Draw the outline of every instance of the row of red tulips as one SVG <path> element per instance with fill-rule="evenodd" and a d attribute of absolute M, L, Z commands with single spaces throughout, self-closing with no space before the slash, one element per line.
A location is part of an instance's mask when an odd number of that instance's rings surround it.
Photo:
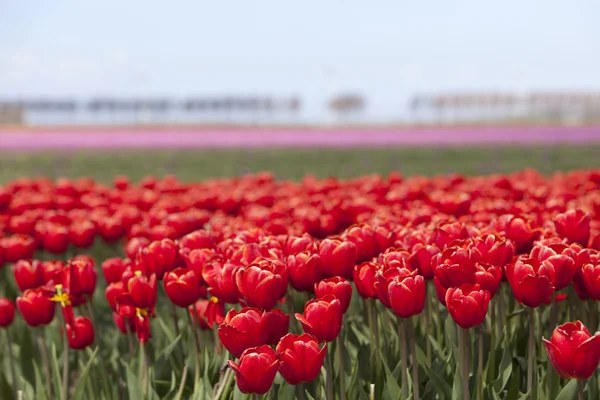
<path fill-rule="evenodd" d="M 325 396 L 329 399 L 355 396 L 345 366 L 354 344 L 348 337 L 359 294 L 368 318 L 362 320 L 368 328 L 373 376 L 358 381 L 359 393 L 368 393 L 374 383 L 373 396 L 428 398 L 444 398 L 448 394 L 430 356 L 442 339 L 429 337 L 429 330 L 447 328 L 441 317 L 447 312 L 458 327 L 459 345 L 445 341 L 447 347 L 455 346 L 456 376 L 452 397 L 471 398 L 471 373 L 475 378 L 475 397 L 484 398 L 496 388 L 483 378 L 484 369 L 496 371 L 495 346 L 511 334 L 500 329 L 524 306 L 528 308 L 527 379 L 519 389 L 531 396 L 557 397 L 551 373 L 546 374 L 547 389 L 538 390 L 539 349 L 545 325 L 554 328 L 563 316 L 582 318 L 595 330 L 598 324 L 596 300 L 600 300 L 600 172 L 581 171 L 547 177 L 528 171 L 510 176 L 413 178 L 369 176 L 347 181 L 306 179 L 299 183 L 275 181 L 270 174 L 184 185 L 171 176 L 160 180 L 149 178 L 136 186 L 119 177 L 111 188 L 89 180 L 17 180 L 0 190 L 0 258 L 12 264 L 14 281 L 20 293 L 15 302 L 25 322 L 32 327 L 48 325 L 54 320 L 56 304 L 60 306 L 66 341 L 61 390 L 63 399 L 70 395 L 68 348 L 82 350 L 97 343 L 95 328 L 97 269 L 93 257 L 73 254 L 93 245 L 99 235 L 115 255 L 122 240 L 124 256 L 107 258 L 103 252 L 101 267 L 106 285 L 104 293 L 117 328 L 129 337 L 132 332 L 139 338 L 141 395 L 147 396 L 156 391 L 148 374 L 147 345 L 153 335 L 150 323 L 160 307 L 159 280 L 171 304 L 188 310 L 188 342 L 193 345 L 194 367 L 185 364 L 175 396 L 182 397 L 188 390 L 187 370 L 195 372 L 189 390 L 196 397 L 206 383 L 200 376 L 200 330 L 215 330 L 219 340 L 210 351 L 218 354 L 223 346 L 232 357 L 212 387 L 214 397 L 227 396 L 232 370 L 241 393 L 267 394 L 278 373 L 291 385 L 298 385 L 298 397 L 322 395 L 321 389 L 301 385 L 317 380 L 325 366 Z M 583 381 L 593 376 L 600 361 L 600 334 L 591 334 L 580 321 L 560 325 L 545 342 L 550 361 L 562 378 Z M 381 353 L 390 325 L 387 308 L 398 318 L 398 383 L 388 366 L 390 359 Z M 1 326 L 9 326 L 15 314 L 10 299 L 0 302 Z M 471 329 L 479 326 L 477 371 L 472 371 Z M 579 387 L 579 394 L 598 395 L 596 378 Z M 294 314 L 299 326 L 289 320 L 299 298 L 304 312 Z M 48 254 L 71 254 L 67 261 L 48 260 Z M 503 385 L 493 396 L 510 399 L 510 393 Z M 161 309 L 174 317 L 174 327 L 180 329 L 176 309 Z M 333 342 L 338 355 L 328 354 L 323 342 Z M 547 307 L 549 323 L 534 324 Z M 11 293 L 11 281 L 3 282 L 6 293 Z M 484 342 L 491 342 L 489 351 L 484 355 Z M 509 297 L 502 281 L 512 289 Z M 13 373 L 13 387 L 20 386 Z M 424 348 L 426 360 L 418 360 Z"/>

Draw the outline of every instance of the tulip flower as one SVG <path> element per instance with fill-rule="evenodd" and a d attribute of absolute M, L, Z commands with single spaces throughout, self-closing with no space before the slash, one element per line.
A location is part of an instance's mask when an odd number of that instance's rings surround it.
<path fill-rule="evenodd" d="M 73 325 L 67 325 L 67 334 L 69 346 L 70 348 L 79 350 L 83 349 L 92 345 L 94 341 L 94 330 L 93 326 L 91 322 L 87 317 L 79 316 L 75 318 Z"/>
<path fill-rule="evenodd" d="M 556 279 L 556 275 L 552 264 L 546 261 L 542 262 L 533 258 L 520 258 L 513 264 L 509 264 L 506 268 L 506 274 L 516 300 L 527 306 L 535 308 L 543 304 L 550 304 L 555 289 L 554 284 Z"/>
<path fill-rule="evenodd" d="M 298 291 L 314 291 L 314 284 L 320 280 L 322 276 L 322 269 L 320 257 L 318 254 L 313 254 L 307 251 L 303 251 L 295 254 L 289 255 L 286 262 L 289 274 L 289 280 L 293 288 Z"/>
<path fill-rule="evenodd" d="M 327 295 L 319 299 L 313 299 L 306 303 L 304 310 L 304 314 L 295 314 L 296 319 L 300 321 L 305 332 L 315 336 L 321 342 L 329 342 L 335 340 L 341 330 L 342 318 L 342 311 L 341 302 L 332 295 Z"/>
<path fill-rule="evenodd" d="M 69 228 L 69 241 L 78 248 L 83 249 L 90 247 L 93 243 L 96 235 L 96 229 L 95 224 L 88 220 L 82 220 L 80 221 L 76 221 L 71 224 Z"/>
<path fill-rule="evenodd" d="M 236 284 L 239 291 L 247 305 L 267 310 L 272 309 L 276 304 L 286 293 L 288 281 L 288 274 L 286 265 L 279 261 L 275 260 L 263 260 L 245 267 L 241 267 L 236 274 Z"/>
<path fill-rule="evenodd" d="M 233 309 L 227 313 L 225 319 L 218 329 L 218 335 L 223 346 L 232 354 L 236 357 L 240 357 L 245 350 L 254 347 L 266 344 L 264 321 L 264 313 L 260 310 L 256 308 L 244 308 L 239 312 Z"/>
<path fill-rule="evenodd" d="M 304 382 L 312 382 L 317 378 L 323 365 L 327 350 L 326 343 L 321 349 L 317 338 L 306 333 L 301 335 L 289 334 L 285 335 L 279 342 L 275 348 L 281 362 L 279 371 L 283 378 L 291 385 L 297 385 Z"/>
<path fill-rule="evenodd" d="M 4 249 L 4 257 L 6 262 L 10 263 L 14 263 L 20 260 L 30 259 L 33 257 L 35 250 L 35 241 L 30 235 L 17 234 L 0 239 L 1 245 Z"/>
<path fill-rule="evenodd" d="M 211 295 L 216 297 L 221 301 L 233 304 L 237 303 L 240 295 L 236 282 L 236 274 L 240 267 L 236 265 L 219 258 L 216 258 L 208 262 L 207 262 L 202 270 L 202 276 L 209 288 Z"/>
<path fill-rule="evenodd" d="M 69 244 L 69 231 L 67 227 L 56 223 L 45 222 L 41 222 L 42 226 L 39 227 L 39 232 L 42 239 L 42 245 L 44 249 L 54 254 L 60 254 L 65 252 Z M 36 231 L 38 231 L 38 227 L 40 223 L 36 224 Z"/>
<path fill-rule="evenodd" d="M 556 291 L 560 290 L 568 286 L 572 281 L 577 271 L 577 266 L 574 260 L 577 256 L 573 250 L 565 245 L 561 245 L 559 246 L 554 246 L 554 248 L 545 246 L 537 246 L 533 248 L 530 254 L 530 258 L 536 258 L 543 262 L 550 263 L 554 269 L 555 273 L 555 281 L 554 285 Z"/>
<path fill-rule="evenodd" d="M 236 375 L 236 382 L 238 387 L 241 392 L 247 394 L 251 393 L 258 394 L 265 394 L 270 390 L 276 375 L 279 369 L 280 363 L 275 352 L 271 347 L 265 345 L 248 349 L 242 354 L 238 363 L 230 360 L 227 362 Z"/>
<path fill-rule="evenodd" d="M 598 367 L 600 360 L 600 331 L 591 336 L 589 330 L 579 321 L 563 324 L 555 329 L 550 340 L 543 339 L 551 362 L 558 374 L 565 379 L 576 379 L 585 380 L 590 378 L 595 372 Z"/>
<path fill-rule="evenodd" d="M 42 325 L 48 325 L 54 318 L 56 307 L 54 302 L 50 300 L 41 287 L 36 289 L 28 289 L 21 296 L 17 298 L 16 303 L 18 309 L 26 323 L 30 326 L 34 327 Z"/>
<path fill-rule="evenodd" d="M 220 301 L 215 297 L 208 300 L 205 299 L 197 301 L 189 310 L 191 313 L 196 312 L 196 317 L 201 330 L 211 330 L 215 324 L 218 326 L 223 322 L 225 317 L 224 308 L 224 303 Z"/>
<path fill-rule="evenodd" d="M 377 277 L 377 273 L 383 268 L 380 264 L 373 262 L 366 262 L 356 265 L 353 269 L 353 279 L 359 294 L 365 299 L 378 297 L 377 290 L 375 284 Z"/>
<path fill-rule="evenodd" d="M 15 308 L 13 304 L 9 299 L 5 298 L 0 298 L 0 327 L 7 327 L 12 324 L 15 314 Z"/>
<path fill-rule="evenodd" d="M 345 279 L 339 276 L 325 279 L 315 284 L 314 291 L 317 298 L 322 298 L 328 295 L 332 295 L 337 298 L 340 302 L 342 310 L 342 313 L 346 313 L 350 304 L 353 289 L 351 284 Z"/>
<path fill-rule="evenodd" d="M 42 262 L 35 260 L 30 261 L 20 260 L 12 268 L 14 277 L 18 287 L 22 291 L 39 287 L 44 284 L 44 271 Z"/>
<path fill-rule="evenodd" d="M 131 303 L 137 308 L 144 309 L 153 309 L 156 304 L 157 288 L 156 275 L 152 274 L 148 277 L 143 275 L 141 271 L 136 271 L 131 279 L 127 283 L 127 292 L 131 299 Z"/>
<path fill-rule="evenodd" d="M 139 266 L 145 273 L 150 274 L 155 273 L 158 280 L 162 279 L 165 273 L 170 271 L 175 268 L 179 249 L 173 240 L 169 239 L 163 239 L 161 240 L 152 242 L 152 243 L 138 252 L 137 259 Z"/>
<path fill-rule="evenodd" d="M 435 246 L 429 245 L 418 244 L 413 247 L 412 252 L 409 257 L 407 261 L 411 269 L 416 269 L 424 278 L 428 280 L 434 278 L 434 273 L 432 267 L 432 259 L 439 253 L 439 249 Z"/>
<path fill-rule="evenodd" d="M 577 210 L 569 210 L 556 216 L 553 221 L 556 228 L 557 233 L 561 236 L 565 238 L 571 243 L 578 243 L 585 247 L 588 244 L 590 236 L 590 227 L 591 215 L 578 208 Z"/>
<path fill-rule="evenodd" d="M 390 297 L 389 286 L 392 281 L 400 282 L 409 277 L 416 277 L 418 273 L 416 270 L 412 271 L 406 268 L 393 268 L 382 271 L 379 271 L 377 275 L 377 280 L 375 283 L 375 287 L 377 291 L 379 299 L 386 308 L 391 308 L 391 301 Z M 419 303 L 417 307 L 420 305 L 420 294 L 418 295 Z"/>
<path fill-rule="evenodd" d="M 480 289 L 480 285 L 464 284 L 457 288 L 450 288 L 446 293 L 446 297 L 445 302 L 449 312 L 454 321 L 462 328 L 467 329 L 480 325 L 485 319 L 491 297 L 489 291 Z"/>
<path fill-rule="evenodd" d="M 358 224 L 348 228 L 344 235 L 345 239 L 351 242 L 356 246 L 357 256 L 357 262 L 363 262 L 368 260 L 376 255 L 378 249 L 376 240 L 375 239 L 375 232 L 372 227 L 366 224 Z"/>
<path fill-rule="evenodd" d="M 600 300 L 600 264 L 585 264 L 582 269 L 582 276 L 585 287 L 587 294 L 595 300 L 598 301 Z"/>
<path fill-rule="evenodd" d="M 102 264 L 102 268 L 103 274 L 107 283 L 112 283 L 120 281 L 124 272 L 126 268 L 130 263 L 129 261 L 126 261 L 119 257 L 115 257 L 106 259 Z"/>
<path fill-rule="evenodd" d="M 358 256 L 356 245 L 348 240 L 336 239 L 324 239 L 319 246 L 319 255 L 321 259 L 321 263 L 323 270 L 323 276 L 326 277 L 341 276 L 348 279 L 352 277 L 352 269 L 357 262 Z"/>
<path fill-rule="evenodd" d="M 183 308 L 186 308 L 195 303 L 199 296 L 199 281 L 194 271 L 184 268 L 177 268 L 165 274 L 163 280 L 165 291 L 170 300 L 176 305 Z"/>
<path fill-rule="evenodd" d="M 93 259 L 79 257 L 74 259 L 70 263 L 73 268 L 73 274 L 76 274 L 75 280 L 77 284 L 76 294 L 91 297 L 95 289 L 97 280 L 97 271 Z M 75 291 L 73 287 L 71 287 L 72 294 L 75 295 L 74 291 Z"/>

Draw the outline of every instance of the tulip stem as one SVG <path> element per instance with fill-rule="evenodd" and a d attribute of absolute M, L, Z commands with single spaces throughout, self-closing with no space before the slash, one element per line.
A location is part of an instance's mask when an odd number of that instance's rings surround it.
<path fill-rule="evenodd" d="M 408 326 L 408 333 L 410 346 L 412 365 L 413 394 L 414 400 L 419 400 L 419 388 L 418 365 L 415 340 L 414 327 L 413 321 L 409 318 L 406 322 Z"/>
<path fill-rule="evenodd" d="M 408 399 L 408 377 L 407 373 L 408 365 L 406 343 L 406 334 L 405 319 L 398 317 L 398 331 L 399 343 L 401 362 L 401 387 L 402 399 Z"/>
<path fill-rule="evenodd" d="M 346 393 L 345 376 L 344 359 L 343 342 L 342 333 L 340 333 L 337 338 L 336 341 L 337 352 L 338 354 L 340 382 L 340 400 L 346 400 Z"/>
<path fill-rule="evenodd" d="M 67 324 L 65 319 L 64 323 L 65 329 L 63 344 L 64 342 L 63 357 L 62 381 L 62 385 L 61 400 L 68 400 L 69 370 L 69 350 L 68 333 L 68 329 Z"/>
<path fill-rule="evenodd" d="M 42 349 L 42 362 L 43 362 L 46 375 L 48 377 L 52 376 L 50 366 L 49 359 L 50 361 L 49 353 L 46 341 L 45 327 L 41 327 L 40 330 L 41 334 L 38 338 Z M 52 379 L 48 379 L 48 394 L 51 399 L 53 395 L 53 390 Z"/>
<path fill-rule="evenodd" d="M 371 337 L 372 351 L 374 356 L 375 362 L 375 372 L 378 376 L 379 374 L 381 364 L 380 355 L 378 327 L 377 318 L 377 314 L 375 311 L 375 299 L 367 299 L 367 309 L 369 321 L 371 329 Z"/>
<path fill-rule="evenodd" d="M 298 400 L 303 400 L 305 399 L 304 392 L 304 388 L 302 383 L 300 383 L 296 385 L 296 391 Z"/>
<path fill-rule="evenodd" d="M 334 394 L 333 381 L 333 370 L 332 365 L 329 354 L 325 354 L 326 370 L 326 386 L 327 400 L 335 400 Z"/>
<path fill-rule="evenodd" d="M 144 344 L 140 342 L 140 359 L 138 376 L 140 380 L 142 388 L 142 395 L 144 399 L 146 396 L 148 387 L 147 360 Z"/>
<path fill-rule="evenodd" d="M 584 399 L 583 392 L 583 381 L 578 379 L 577 382 L 577 392 L 578 400 L 582 400 Z"/>
<path fill-rule="evenodd" d="M 127 339 L 129 350 L 129 358 L 133 357 L 134 353 L 133 339 L 132 337 L 133 333 L 130 328 L 129 317 L 123 317 L 125 322 L 125 327 Z"/>
<path fill-rule="evenodd" d="M 260 395 L 255 393 L 255 394 L 252 395 L 252 399 L 255 400 L 260 400 Z"/>
<path fill-rule="evenodd" d="M 483 384 L 484 380 L 483 375 L 483 349 L 484 329 L 483 324 L 480 328 L 478 344 L 478 354 L 477 377 L 477 399 L 483 399 Z M 492 351 L 496 351 L 493 348 Z"/>
<path fill-rule="evenodd" d="M 200 373 L 199 354 L 199 345 L 197 341 L 196 335 L 196 331 L 197 327 L 196 328 L 195 318 L 193 315 L 196 311 L 194 306 L 192 306 L 187 313 L 190 325 L 190 333 L 194 348 L 194 365 L 195 369 L 194 376 L 194 394 L 196 391 L 199 380 Z"/>
<path fill-rule="evenodd" d="M 175 399 L 180 400 L 182 397 L 183 391 L 185 387 L 185 382 L 187 377 L 188 369 L 188 365 L 189 364 L 185 363 L 184 368 L 182 372 L 182 375 L 180 383 Z"/>
<path fill-rule="evenodd" d="M 7 350 L 8 354 L 9 362 L 11 377 L 13 391 L 17 391 L 17 385 L 13 354 L 12 347 L 12 341 L 8 326 L 4 329 L 5 330 L 7 346 Z"/>
<path fill-rule="evenodd" d="M 535 309 L 530 307 L 529 310 L 529 331 L 528 354 L 528 362 L 527 385 L 527 392 L 531 398 L 532 394 L 533 384 L 533 379 L 535 356 L 536 347 L 535 338 Z"/>
<path fill-rule="evenodd" d="M 470 330 L 458 327 L 459 333 L 459 347 L 460 359 L 461 373 L 463 380 L 463 400 L 470 400 L 469 375 L 469 357 L 470 335 Z"/>
<path fill-rule="evenodd" d="M 431 365 L 431 342 L 428 337 L 432 323 L 432 297 L 428 295 L 426 291 L 427 299 L 427 303 L 425 309 L 425 329 L 424 333 L 425 333 L 424 337 L 426 345 L 426 357 L 428 365 Z"/>

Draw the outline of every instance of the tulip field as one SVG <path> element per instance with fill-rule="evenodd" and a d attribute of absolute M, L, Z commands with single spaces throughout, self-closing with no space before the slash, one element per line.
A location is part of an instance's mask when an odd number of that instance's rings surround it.
<path fill-rule="evenodd" d="M 504 400 L 600 400 L 600 307 L 600 147 L 562 147 L 432 148 L 324 150 L 180 151 L 1 154 L 0 172 L 0 399 L 94 400 L 99 399 L 236 399 L 369 400 L 373 399 Z"/>

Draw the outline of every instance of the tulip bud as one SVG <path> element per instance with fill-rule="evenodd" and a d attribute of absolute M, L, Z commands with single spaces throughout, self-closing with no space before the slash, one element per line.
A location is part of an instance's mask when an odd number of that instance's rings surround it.
<path fill-rule="evenodd" d="M 13 267 L 13 272 L 15 280 L 19 289 L 22 291 L 39 287 L 44 284 L 44 271 L 42 262 L 35 260 L 30 261 L 20 260 Z"/>
<path fill-rule="evenodd" d="M 530 307 L 534 308 L 544 304 L 550 304 L 555 289 L 554 285 L 555 281 L 555 272 L 552 264 L 545 261 L 543 262 L 533 258 L 520 258 L 513 264 L 509 264 L 506 268 L 506 274 L 516 300 Z"/>
<path fill-rule="evenodd" d="M 95 224 L 88 220 L 82 220 L 80 221 L 76 221 L 71 224 L 69 228 L 69 239 L 77 248 L 84 249 L 89 247 L 93 244 L 96 234 L 96 229 Z"/>
<path fill-rule="evenodd" d="M 234 308 L 228 312 L 223 322 L 218 329 L 218 334 L 221 342 L 229 352 L 236 357 L 240 357 L 243 352 L 247 349 L 265 344 L 265 331 L 263 321 L 264 313 L 256 308 L 243 308 L 239 313 Z"/>
<path fill-rule="evenodd" d="M 48 324 L 53 320 L 56 307 L 54 302 L 50 300 L 40 287 L 36 289 L 29 289 L 24 292 L 23 295 L 17 298 L 16 303 L 18 309 L 26 323 L 30 326 L 34 327 Z"/>
<path fill-rule="evenodd" d="M 279 371 L 283 378 L 291 385 L 297 385 L 304 382 L 312 382 L 318 377 L 324 361 L 327 350 L 325 344 L 321 349 L 316 337 L 305 333 L 301 335 L 288 334 L 281 339 L 277 345 L 276 350 L 280 360 L 281 364 Z"/>
<path fill-rule="evenodd" d="M 215 324 L 220 325 L 224 320 L 225 315 L 224 312 L 224 303 L 220 301 L 215 297 L 214 297 L 209 300 L 204 299 L 197 302 L 189 308 L 189 312 L 196 313 L 195 317 L 199 324 L 201 330 L 211 330 Z"/>
<path fill-rule="evenodd" d="M 164 278 L 163 282 L 166 294 L 173 303 L 179 307 L 186 308 L 195 303 L 199 296 L 199 281 L 194 271 L 184 268 L 176 268 L 176 269 L 167 273 Z"/>
<path fill-rule="evenodd" d="M 108 284 L 120 281 L 125 270 L 127 265 L 131 262 L 128 260 L 126 261 L 119 257 L 115 257 L 106 259 L 102 264 L 102 268 L 105 279 Z"/>
<path fill-rule="evenodd" d="M 380 264 L 373 262 L 366 262 L 356 265 L 353 269 L 353 279 L 356 286 L 357 290 L 361 297 L 366 298 L 378 298 L 377 290 L 375 286 L 377 272 L 381 271 L 382 267 Z"/>
<path fill-rule="evenodd" d="M 20 260 L 30 259 L 33 257 L 36 247 L 34 239 L 30 235 L 17 234 L 3 238 L 0 237 L 1 245 L 4 249 L 4 257 L 6 262 L 10 263 L 14 263 Z"/>
<path fill-rule="evenodd" d="M 564 213 L 557 215 L 554 219 L 554 223 L 557 233 L 561 236 L 565 238 L 571 243 L 578 243 L 585 247 L 588 245 L 590 234 L 590 227 L 591 215 L 578 208 L 577 210 L 569 210 Z"/>
<path fill-rule="evenodd" d="M 15 314 L 15 308 L 13 304 L 9 299 L 5 298 L 0 298 L 0 327 L 8 327 L 13 322 Z"/>
<path fill-rule="evenodd" d="M 246 394 L 250 393 L 263 394 L 267 393 L 270 389 L 272 385 L 279 368 L 280 363 L 275 352 L 271 347 L 265 345 L 258 347 L 250 348 L 243 353 L 240 358 L 239 363 L 229 360 L 228 363 L 236 375 L 236 382 L 238 387 L 241 392 Z"/>
<path fill-rule="evenodd" d="M 543 339 L 550 359 L 555 369 L 560 376 L 566 379 L 576 379 L 585 380 L 590 378 L 595 372 L 598 367 L 600 360 L 600 332 L 596 332 L 595 335 L 591 335 L 587 328 L 579 321 L 563 324 L 555 329 L 550 340 Z"/>
<path fill-rule="evenodd" d="M 464 284 L 457 288 L 450 288 L 446 293 L 445 303 L 452 318 L 461 328 L 468 329 L 480 325 L 485 319 L 490 300 L 490 293 L 486 290 L 481 290 L 479 285 Z"/>
<path fill-rule="evenodd" d="M 295 318 L 300 321 L 306 333 L 314 335 L 320 342 L 324 341 L 329 342 L 336 339 L 341 329 L 342 319 L 342 310 L 340 301 L 332 295 L 327 295 L 320 299 L 312 299 L 304 306 L 304 315 L 296 313 Z"/>
<path fill-rule="evenodd" d="M 216 297 L 221 301 L 233 304 L 237 303 L 240 296 L 240 294 L 236 284 L 236 275 L 240 267 L 234 264 L 225 261 L 221 258 L 215 258 L 205 264 L 202 270 L 202 276 L 208 286 L 211 295 Z"/>
<path fill-rule="evenodd" d="M 307 251 L 294 254 L 288 256 L 287 261 L 287 265 L 289 273 L 289 279 L 293 288 L 298 291 L 312 291 L 316 282 L 321 279 L 322 273 L 322 268 L 320 258 L 318 254 L 313 254 Z"/>
<path fill-rule="evenodd" d="M 334 277 L 325 279 L 315 284 L 315 293 L 318 299 L 328 295 L 332 295 L 340 301 L 342 313 L 346 312 L 350 304 L 352 293 L 352 286 L 347 280 L 341 277 Z"/>
<path fill-rule="evenodd" d="M 319 255 L 321 259 L 321 263 L 323 270 L 323 276 L 326 277 L 341 276 L 348 279 L 352 277 L 352 270 L 357 261 L 358 256 L 356 246 L 351 242 L 347 240 L 337 239 L 324 239 L 319 246 Z"/>
<path fill-rule="evenodd" d="M 143 275 L 140 271 L 136 271 L 133 277 L 127 282 L 127 291 L 131 297 L 134 306 L 141 309 L 152 309 L 156 306 L 157 286 L 156 277 L 153 273 L 149 278 Z"/>
<path fill-rule="evenodd" d="M 165 273 L 175 268 L 179 249 L 172 239 L 161 239 L 163 240 L 153 242 L 148 246 L 144 248 L 138 253 L 137 258 L 140 268 L 148 274 L 155 273 L 158 280 L 162 279 Z"/>
<path fill-rule="evenodd" d="M 92 345 L 94 341 L 94 329 L 92 324 L 90 320 L 82 316 L 76 317 L 73 325 L 67 325 L 67 334 L 69 346 L 70 348 L 79 350 Z"/>
<path fill-rule="evenodd" d="M 264 259 L 247 267 L 243 267 L 239 269 L 236 275 L 236 280 L 237 288 L 244 298 L 246 304 L 266 310 L 270 310 L 276 305 L 277 301 L 285 295 L 288 283 L 288 277 L 287 266 L 280 261 Z"/>

